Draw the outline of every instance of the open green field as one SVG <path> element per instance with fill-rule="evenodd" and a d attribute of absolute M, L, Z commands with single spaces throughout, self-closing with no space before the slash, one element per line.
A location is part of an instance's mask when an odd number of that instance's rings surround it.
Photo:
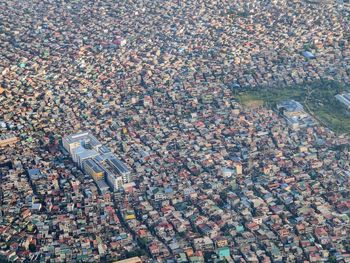
<path fill-rule="evenodd" d="M 350 133 L 350 116 L 340 102 L 337 101 L 334 96 L 345 91 L 347 87 L 343 84 L 332 81 L 323 82 L 319 81 L 312 83 L 288 87 L 264 88 L 259 88 L 240 91 L 237 96 L 240 103 L 248 107 L 255 107 L 263 105 L 269 107 L 273 107 L 278 103 L 284 100 L 293 99 L 298 101 L 303 104 L 305 109 L 318 120 L 323 124 L 327 126 L 334 131 L 338 133 Z"/>

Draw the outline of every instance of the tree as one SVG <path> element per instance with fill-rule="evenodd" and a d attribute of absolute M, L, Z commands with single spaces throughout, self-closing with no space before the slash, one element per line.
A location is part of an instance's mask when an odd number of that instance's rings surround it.
<path fill-rule="evenodd" d="M 141 248 L 146 248 L 148 243 L 147 239 L 145 238 L 141 238 L 140 237 L 139 242 Z"/>
<path fill-rule="evenodd" d="M 35 244 L 31 243 L 29 245 L 29 251 L 33 253 L 36 252 L 36 248 Z"/>
<path fill-rule="evenodd" d="M 336 263 L 337 261 L 336 257 L 334 256 L 330 256 L 329 258 L 329 262 L 332 263 Z"/>
<path fill-rule="evenodd" d="M 147 254 L 146 253 L 143 249 L 136 248 L 138 249 L 136 249 L 132 251 L 126 251 L 125 254 L 125 258 L 139 257 Z"/>

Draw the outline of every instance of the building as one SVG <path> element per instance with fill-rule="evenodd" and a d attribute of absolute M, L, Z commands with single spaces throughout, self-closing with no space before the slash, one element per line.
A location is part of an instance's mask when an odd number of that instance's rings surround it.
<path fill-rule="evenodd" d="M 109 156 L 109 158 L 105 160 L 102 161 L 103 166 L 102 166 L 106 174 L 107 183 L 112 187 L 112 188 L 117 189 L 121 188 L 126 183 L 130 182 L 130 172 L 127 168 L 125 164 L 113 156 Z"/>
<path fill-rule="evenodd" d="M 104 146 L 91 134 L 87 132 L 82 132 L 77 134 L 67 136 L 62 139 L 63 146 L 69 153 L 75 163 L 77 163 L 82 170 L 93 178 L 102 193 L 106 191 L 107 186 L 106 181 L 113 190 L 122 189 L 123 185 L 129 183 L 131 180 L 131 174 L 127 166 L 112 153 L 108 147 Z"/>
<path fill-rule="evenodd" d="M 8 145 L 16 143 L 19 140 L 18 137 L 16 137 L 12 135 L 1 135 L 0 138 L 0 147 L 4 147 Z"/>
<path fill-rule="evenodd" d="M 310 59 L 315 59 L 316 58 L 314 54 L 309 51 L 303 51 L 302 54 L 305 58 Z"/>
<path fill-rule="evenodd" d="M 235 163 L 234 166 L 236 171 L 236 175 L 242 175 L 243 169 L 242 168 L 242 164 L 240 163 Z"/>
<path fill-rule="evenodd" d="M 91 149 L 87 149 L 82 146 L 79 146 L 79 147 L 73 150 L 72 158 L 74 162 L 75 162 L 80 166 L 78 167 L 83 168 L 83 161 L 91 159 L 99 155 L 99 153 L 95 150 Z"/>
<path fill-rule="evenodd" d="M 294 129 L 298 129 L 304 127 L 313 126 L 315 123 L 311 116 L 305 111 L 303 105 L 297 101 L 293 100 L 286 100 L 277 105 L 277 109 L 281 115 L 285 118 L 288 124 Z"/>
<path fill-rule="evenodd" d="M 88 159 L 83 161 L 83 170 L 88 174 L 94 178 L 94 180 L 99 181 L 104 179 L 104 171 L 94 159 Z"/>
<path fill-rule="evenodd" d="M 289 118 L 297 116 L 300 116 L 301 114 L 305 114 L 305 112 L 303 106 L 298 102 L 294 100 L 286 100 L 288 101 L 283 101 L 279 104 L 277 105 L 277 109 L 281 112 L 283 112 L 283 115 Z"/>
<path fill-rule="evenodd" d="M 337 94 L 335 97 L 338 101 L 342 103 L 345 107 L 349 109 L 350 107 L 350 93 L 345 93 L 347 94 Z"/>
<path fill-rule="evenodd" d="M 74 151 L 75 150 L 81 146 L 82 146 L 86 149 L 93 149 L 98 150 L 102 145 L 93 135 L 87 132 L 82 132 L 76 134 L 67 136 L 62 139 L 62 143 L 64 148 L 72 155 L 73 155 Z"/>
<path fill-rule="evenodd" d="M 42 177 L 41 171 L 38 169 L 31 169 L 27 170 L 27 171 L 29 178 L 31 181 L 39 179 Z"/>
<path fill-rule="evenodd" d="M 228 177 L 226 178 L 232 177 L 235 173 L 233 169 L 230 169 L 226 167 L 225 167 L 221 169 L 221 173 L 223 177 Z"/>

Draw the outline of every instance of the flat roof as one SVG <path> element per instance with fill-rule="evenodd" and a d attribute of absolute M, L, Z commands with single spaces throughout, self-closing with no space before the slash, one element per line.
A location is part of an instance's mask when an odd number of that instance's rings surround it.
<path fill-rule="evenodd" d="M 109 190 L 109 186 L 104 182 L 106 181 L 101 180 L 99 181 L 95 181 L 96 184 L 101 191 Z"/>
<path fill-rule="evenodd" d="M 85 162 L 87 166 L 88 165 L 93 171 L 97 173 L 102 172 L 103 172 L 103 169 L 99 166 L 95 160 L 91 159 L 86 159 L 88 160 L 84 160 L 84 164 Z"/>
<path fill-rule="evenodd" d="M 104 145 L 98 150 L 103 154 L 111 153 L 111 151 L 107 146 Z"/>
<path fill-rule="evenodd" d="M 79 141 L 83 138 L 88 136 L 89 133 L 87 132 L 83 132 L 79 133 L 66 136 L 63 138 L 66 140 L 70 143 L 73 143 Z"/>
<path fill-rule="evenodd" d="M 88 158 L 92 158 L 97 155 L 98 155 L 98 152 L 94 150 L 86 149 L 80 146 L 76 152 L 76 153 L 79 157 L 82 160 Z"/>
<path fill-rule="evenodd" d="M 65 140 L 69 143 L 73 143 L 81 141 L 85 141 L 90 143 L 93 146 L 101 145 L 101 144 L 97 139 L 97 138 L 90 133 L 88 132 L 80 132 L 80 133 L 69 135 L 64 137 Z"/>
<path fill-rule="evenodd" d="M 123 174 L 125 174 L 129 172 L 129 171 L 126 165 L 121 161 L 114 157 L 111 157 L 113 158 L 107 160 L 107 163 L 114 168 L 115 168 L 115 169 L 118 173 L 122 175 Z"/>

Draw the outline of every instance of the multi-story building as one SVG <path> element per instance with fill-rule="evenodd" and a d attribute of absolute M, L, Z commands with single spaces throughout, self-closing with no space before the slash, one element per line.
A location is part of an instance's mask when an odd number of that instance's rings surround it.
<path fill-rule="evenodd" d="M 94 136 L 87 132 L 83 132 L 76 134 L 67 136 L 62 139 L 63 146 L 70 154 L 74 162 L 78 164 L 81 169 L 88 174 L 93 177 L 98 186 L 106 186 L 102 182 L 107 182 L 110 187 L 114 190 L 122 188 L 124 184 L 131 182 L 130 172 L 127 166 L 112 153 L 108 147 L 102 145 Z"/>
<path fill-rule="evenodd" d="M 112 188 L 116 189 L 120 188 L 124 184 L 130 182 L 130 172 L 124 163 L 119 160 L 113 155 L 111 154 L 106 159 L 101 161 L 104 170 L 106 174 L 106 178 L 108 183 Z"/>
<path fill-rule="evenodd" d="M 67 150 L 72 156 L 75 149 L 82 147 L 81 146 L 85 148 L 86 149 L 93 149 L 97 151 L 102 145 L 97 139 L 96 137 L 91 134 L 87 132 L 83 132 L 79 133 L 63 137 L 62 141 L 63 147 Z"/>
<path fill-rule="evenodd" d="M 97 162 L 93 159 L 88 159 L 83 161 L 83 170 L 94 178 L 94 180 L 99 181 L 104 179 L 104 171 Z"/>

